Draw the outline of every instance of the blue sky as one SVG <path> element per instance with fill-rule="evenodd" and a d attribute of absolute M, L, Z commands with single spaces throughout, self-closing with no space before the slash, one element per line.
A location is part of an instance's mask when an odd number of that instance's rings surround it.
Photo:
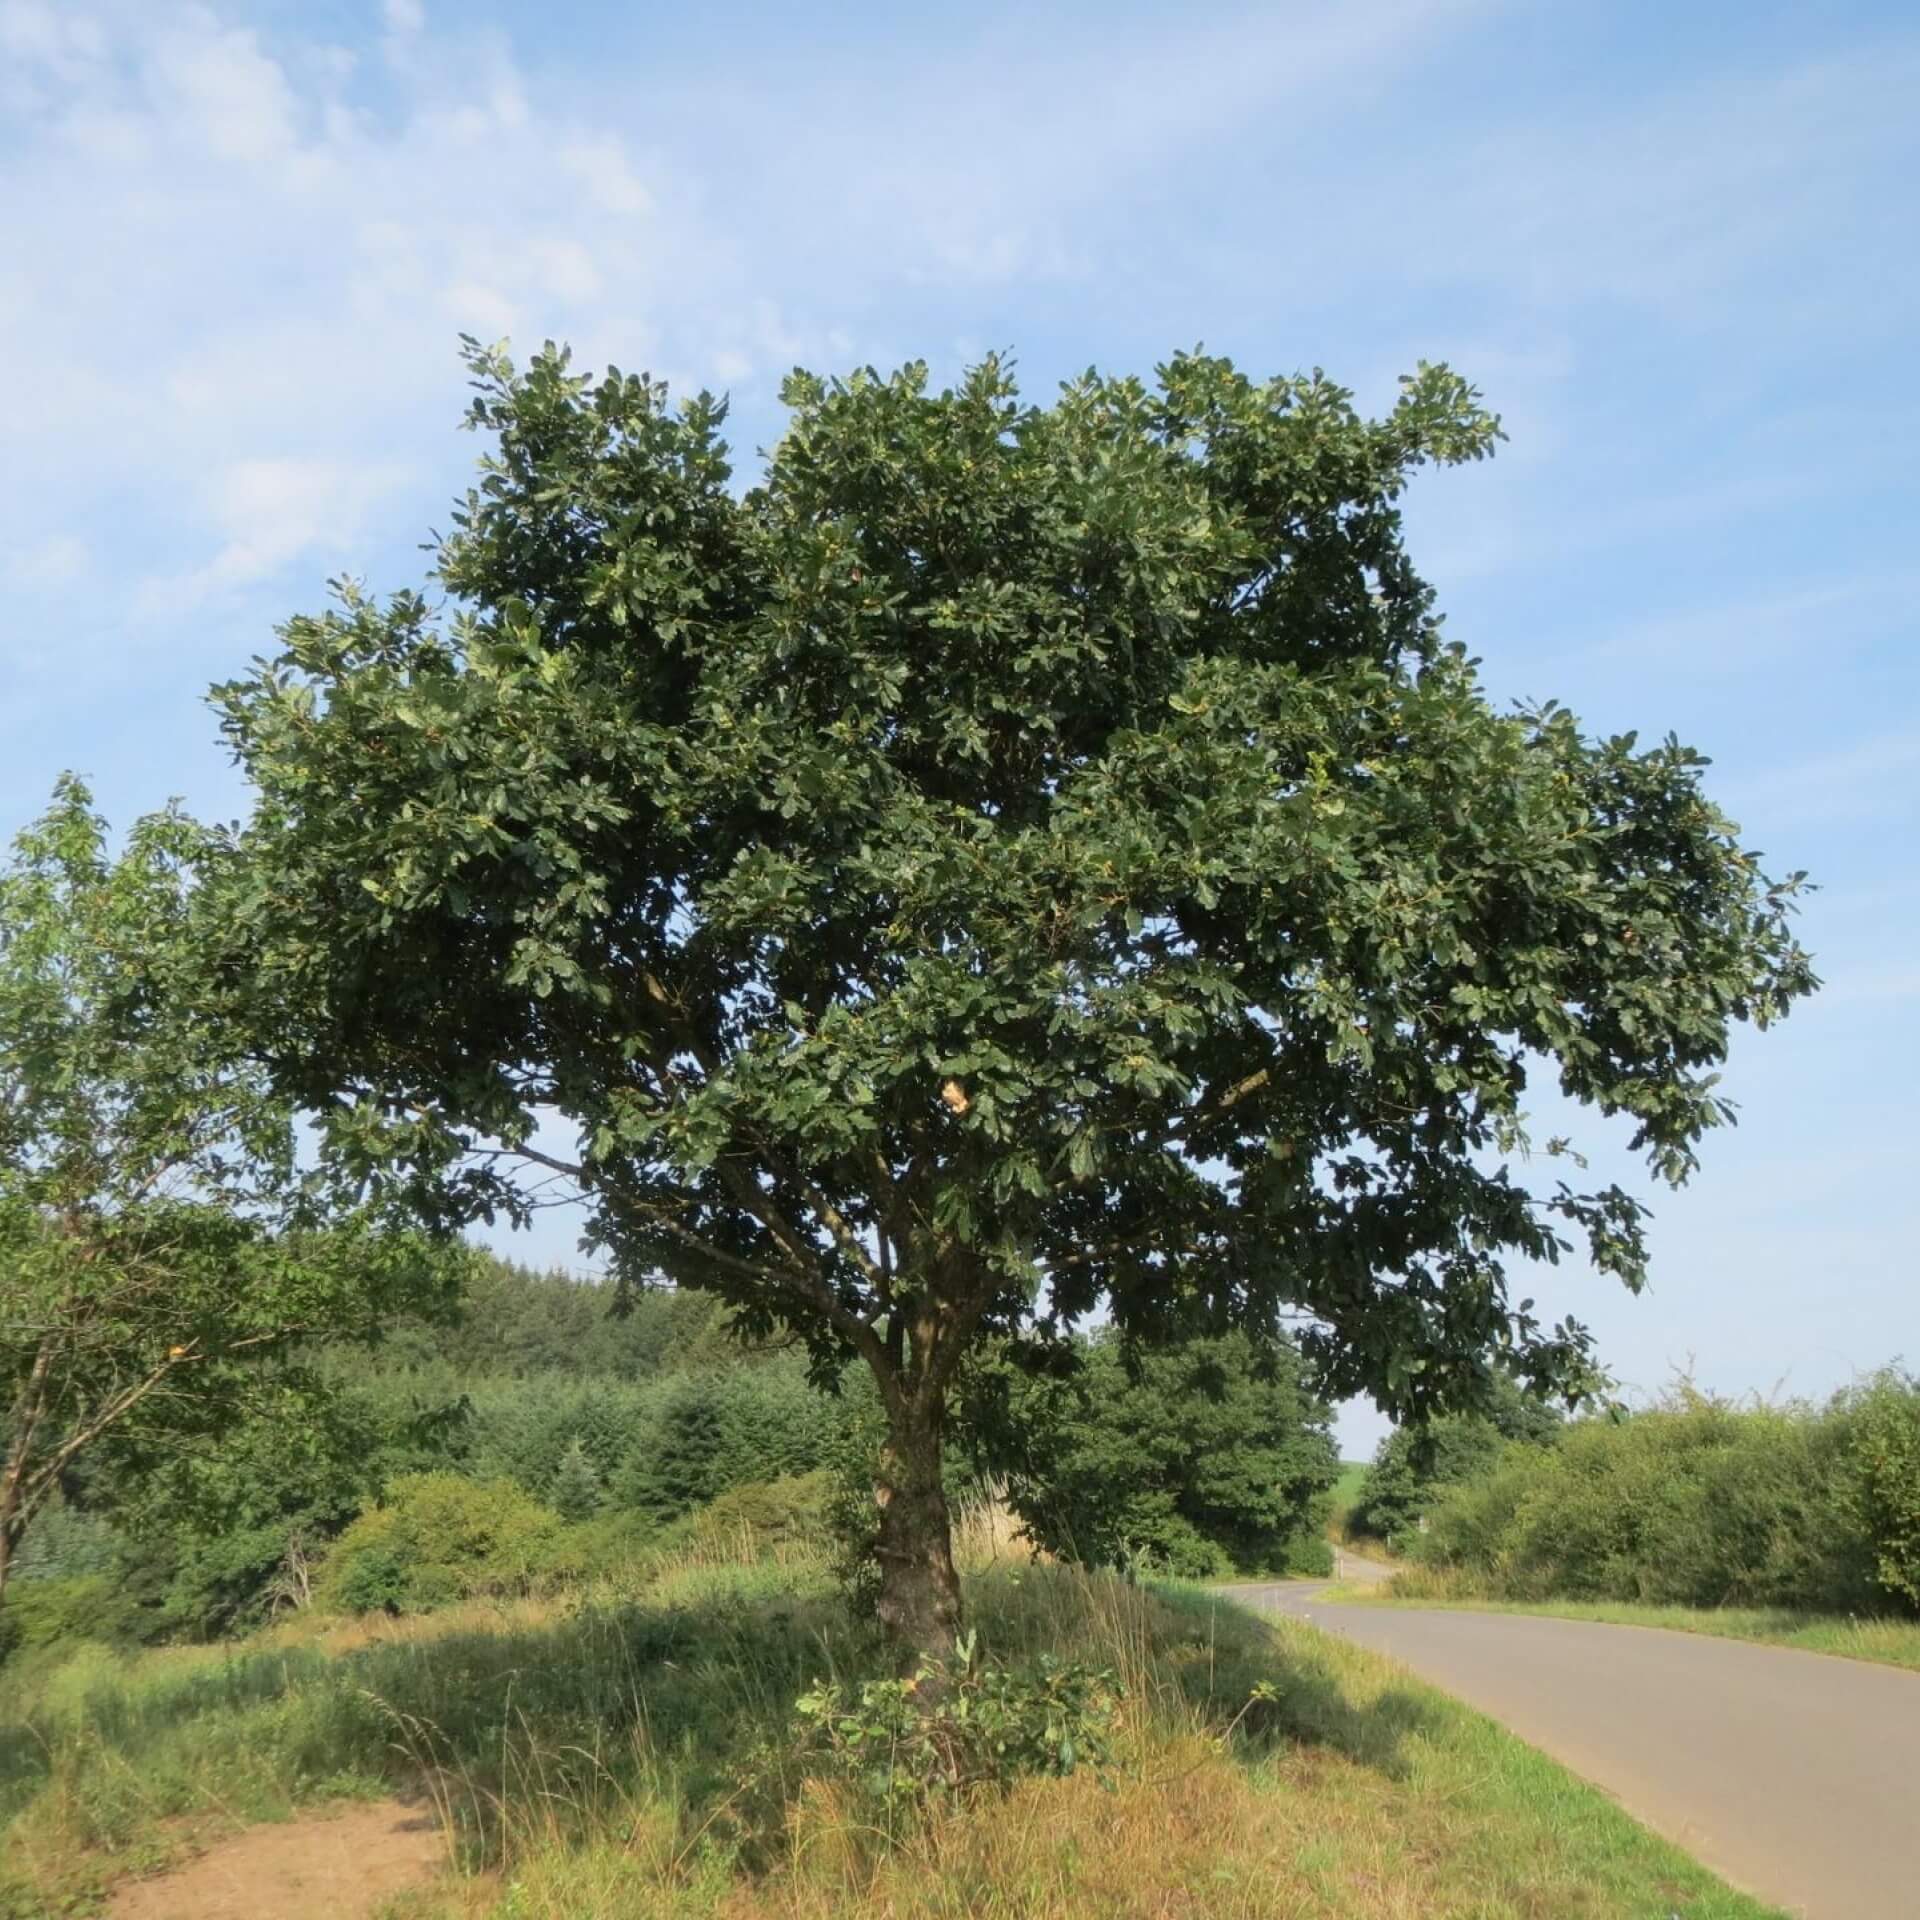
<path fill-rule="evenodd" d="M 1263 374 L 1320 365 L 1377 404 L 1418 357 L 1450 359 L 1503 411 L 1512 442 L 1492 465 L 1422 481 L 1408 506 L 1412 549 L 1498 691 L 1562 699 L 1598 729 L 1674 730 L 1715 757 L 1715 791 L 1770 859 L 1820 880 L 1803 925 L 1830 985 L 1782 1030 L 1736 1049 L 1728 1084 L 1744 1113 L 1687 1192 L 1658 1199 L 1652 1291 L 1636 1301 L 1571 1268 L 1530 1290 L 1589 1321 L 1623 1382 L 1649 1391 L 1681 1363 L 1723 1390 L 1821 1392 L 1899 1353 L 1920 1362 L 1915 1086 L 1920 1077 L 1920 664 L 1916 648 L 1920 267 L 1920 22 L 1900 7 L 1380 0 L 1254 8 L 572 8 L 370 0 L 176 6 L 169 0 L 0 0 L 0 610 L 0 831 L 31 816 L 63 766 L 86 771 L 116 822 L 172 794 L 223 818 L 245 805 L 200 698 L 345 570 L 383 589 L 409 582 L 471 459 L 454 335 L 570 338 L 583 356 L 730 391 L 743 465 L 778 433 L 781 373 L 925 357 L 944 375 L 990 346 L 1014 349 L 1032 393 L 1089 364 L 1134 371 L 1199 340 Z M 1359 1447 L 1380 1430 L 1363 1409 L 1342 1430 Z"/>

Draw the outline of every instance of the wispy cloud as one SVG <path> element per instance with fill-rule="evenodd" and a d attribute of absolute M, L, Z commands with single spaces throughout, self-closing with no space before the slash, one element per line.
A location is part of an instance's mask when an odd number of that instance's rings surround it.
<path fill-rule="evenodd" d="M 1822 993 L 1826 1003 L 1841 1005 L 1879 1005 L 1920 1003 L 1920 964 L 1907 963 L 1875 964 L 1870 962 L 1858 965 L 1846 964 L 1831 968 Z"/>
<path fill-rule="evenodd" d="M 875 87 L 859 53 L 830 64 L 824 85 L 742 93 L 737 142 L 674 138 L 672 76 L 642 76 L 643 107 L 530 84 L 499 36 L 465 32 L 455 11 L 385 0 L 375 41 L 357 49 L 261 31 L 234 8 L 103 0 L 87 22 L 41 0 L 0 0 L 11 155 L 0 159 L 0 354 L 33 372 L 11 410 L 0 509 L 28 552 L 109 516 L 130 530 L 110 583 L 134 640 L 212 598 L 267 588 L 414 538 L 465 463 L 444 429 L 460 398 L 453 335 L 569 337 L 585 361 L 647 366 L 683 385 L 724 385 L 764 413 L 787 366 L 880 353 L 847 293 L 880 266 L 900 286 L 1028 276 L 1073 254 L 1075 222 L 1169 160 L 1200 131 L 1285 100 L 1303 117 L 1337 84 L 1362 82 L 1477 10 L 1472 0 L 1383 0 L 1296 8 L 1283 23 L 1200 18 L 1145 35 L 1033 39 L 1018 62 L 985 45 L 951 59 L 933 95 Z M 403 469 L 393 449 L 420 446 L 437 464 Z M 28 569 L 44 584 L 65 584 L 44 559 Z M 753 192 L 737 192 L 741 165 L 761 175 Z"/>
<path fill-rule="evenodd" d="M 6 554 L 0 562 L 0 574 L 14 587 L 33 594 L 69 588 L 83 577 L 90 553 L 86 542 L 72 533 L 50 533 Z"/>
<path fill-rule="evenodd" d="M 1855 643 L 1910 628 L 1920 591 L 1920 574 L 1896 573 L 1863 578 L 1856 575 L 1739 600 L 1692 606 L 1621 623 L 1577 652 L 1592 660 L 1656 664 L 1668 675 L 1749 673 L 1785 658 L 1831 665 L 1836 655 Z"/>
<path fill-rule="evenodd" d="M 1814 754 L 1729 786 L 1721 798 L 1737 817 L 1748 812 L 1803 827 L 1849 821 L 1877 820 L 1886 823 L 1909 820 L 1920 810 L 1920 730 L 1906 729 L 1875 734 L 1848 745 Z"/>

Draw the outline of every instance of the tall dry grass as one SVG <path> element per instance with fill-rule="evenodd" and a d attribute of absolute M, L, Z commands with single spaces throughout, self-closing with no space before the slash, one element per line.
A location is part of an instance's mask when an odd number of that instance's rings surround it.
<path fill-rule="evenodd" d="M 1113 1670 L 1124 1695 L 1111 1766 L 980 1794 L 883 1831 L 858 1784 L 820 1774 L 795 1739 L 794 1699 L 825 1679 L 848 1686 L 891 1669 L 871 1630 L 848 1618 L 818 1567 L 729 1564 L 711 1543 L 656 1571 L 645 1591 L 463 1607 L 417 1621 L 294 1624 L 229 1648 L 123 1658 L 97 1648 L 0 1691 L 0 1911 L 9 1920 L 85 1903 L 114 1871 L 236 1822 L 287 1816 L 330 1797 L 414 1790 L 432 1799 L 451 1838 L 448 1877 L 404 1909 L 418 1920 L 843 1920 L 847 1916 L 1268 1916 L 1610 1916 L 1681 1913 L 1693 1920 L 1757 1920 L 1764 1910 L 1726 1890 L 1536 1755 L 1367 1654 L 1248 1616 L 1219 1595 L 1037 1564 L 990 1507 L 962 1522 L 971 1621 L 990 1656 L 1016 1664 L 1051 1656 Z"/>

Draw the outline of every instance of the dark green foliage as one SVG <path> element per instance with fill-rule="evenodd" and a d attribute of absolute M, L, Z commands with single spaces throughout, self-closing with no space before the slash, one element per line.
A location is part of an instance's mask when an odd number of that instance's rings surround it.
<path fill-rule="evenodd" d="M 835 1413 L 832 1403 L 808 1388 L 796 1369 L 678 1375 L 666 1383 L 613 1486 L 615 1503 L 663 1522 L 707 1504 L 732 1486 L 807 1472 L 823 1462 Z"/>
<path fill-rule="evenodd" d="M 746 1350 L 725 1335 L 717 1302 L 697 1296 L 644 1292 L 621 1314 L 608 1288 L 479 1257 L 479 1301 L 462 1315 L 452 1360 L 433 1350 L 442 1329 L 404 1325 L 375 1345 L 316 1353 L 311 1369 L 265 1368 L 217 1446 L 183 1449 L 150 1465 L 135 1488 L 115 1482 L 113 1461 L 103 1457 L 78 1482 L 79 1506 L 55 1506 L 26 1536 L 18 1568 L 23 1579 L 109 1572 L 133 1612 L 119 1630 L 149 1641 L 229 1635 L 306 1599 L 308 1578 L 343 1529 L 405 1475 L 452 1473 L 471 1482 L 507 1481 L 578 1529 L 568 1534 L 563 1561 L 584 1571 L 626 1567 L 661 1530 L 731 1489 L 805 1473 L 823 1458 L 836 1410 L 807 1386 L 799 1356 Z M 758 1502 L 751 1523 L 775 1545 L 800 1537 L 810 1524 L 797 1514 L 781 1519 Z M 557 1352 L 565 1338 L 578 1338 L 576 1364 L 564 1371 L 526 1369 L 520 1359 Z M 616 1344 L 592 1336 L 602 1324 L 622 1330 Z M 381 1584 L 369 1574 L 368 1595 L 383 1604 Z M 643 1485 L 650 1495 L 638 1510 L 629 1499 Z"/>
<path fill-rule="evenodd" d="M 1320 1390 L 1371 1393 L 1402 1417 L 1472 1401 L 1496 1363 L 1545 1388 L 1590 1382 L 1586 1333 L 1509 1296 L 1508 1266 L 1575 1247 L 1633 1287 L 1646 1271 L 1642 1208 L 1623 1189 L 1527 1191 L 1516 1180 L 1528 1083 L 1544 1071 L 1572 1103 L 1625 1119 L 1657 1178 L 1680 1181 L 1728 1107 L 1717 1080 L 1735 1022 L 1770 1023 L 1814 983 L 1786 922 L 1797 881 L 1771 882 L 1702 790 L 1703 757 L 1672 740 L 1589 739 L 1562 709 L 1498 710 L 1402 549 L 1399 497 L 1415 469 L 1488 454 L 1499 428 L 1463 380 L 1423 366 L 1380 420 L 1321 375 L 1253 382 L 1216 357 L 1178 354 L 1148 383 L 1087 373 L 1035 407 L 996 359 L 935 394 L 924 369 L 788 382 L 792 418 L 757 488 L 735 487 L 710 396 L 674 408 L 647 378 L 582 379 L 551 349 L 524 370 L 474 346 L 472 421 L 493 443 L 436 559 L 446 610 L 412 591 L 288 622 L 281 651 L 215 695 L 258 804 L 223 868 L 220 975 L 242 997 L 279 1089 L 324 1115 L 327 1165 L 454 1221 L 525 1204 L 498 1144 L 584 1190 L 595 1236 L 629 1282 L 663 1272 L 730 1300 L 755 1335 L 791 1327 L 826 1369 L 858 1355 L 886 1406 L 885 1615 L 905 1637 L 948 1644 L 958 1613 L 939 1489 L 946 1397 L 974 1342 L 994 1331 L 1053 1337 L 1101 1312 L 1143 1338 L 1299 1322 Z M 544 1149 L 553 1112 L 577 1131 L 577 1152 Z"/>
<path fill-rule="evenodd" d="M 640 1381 L 671 1371 L 747 1363 L 750 1357 L 727 1332 L 725 1306 L 710 1295 L 657 1287 L 626 1291 L 563 1271 L 538 1271 L 498 1257 L 482 1256 L 469 1279 L 458 1318 L 451 1326 L 402 1326 L 386 1341 L 384 1365 L 446 1366 L 465 1377 L 544 1376 Z"/>
<path fill-rule="evenodd" d="M 1490 1471 L 1507 1444 L 1491 1424 L 1478 1416 L 1438 1416 L 1423 1428 L 1401 1427 L 1382 1440 L 1349 1519 L 1351 1531 L 1391 1542 L 1416 1527 L 1442 1490 L 1460 1482 L 1480 1479 Z"/>
<path fill-rule="evenodd" d="M 58 1500 L 44 1509 L 27 1532 L 15 1561 L 14 1578 L 26 1582 L 41 1579 L 65 1579 L 114 1571 L 119 1548 L 119 1535 L 103 1516 Z"/>
<path fill-rule="evenodd" d="M 733 1450 L 724 1411 L 708 1382 L 695 1379 L 677 1379 L 617 1485 L 619 1504 L 661 1522 L 705 1504 L 729 1484 L 728 1468 Z"/>
<path fill-rule="evenodd" d="M 1071 1371 L 1024 1372 L 1009 1352 L 986 1357 L 969 1374 L 963 1414 L 983 1474 L 1005 1483 L 1008 1498 L 1036 1542 L 1058 1555 L 1096 1564 L 1152 1563 L 1195 1579 L 1259 1571 L 1314 1570 L 1323 1556 L 1308 1546 L 1322 1534 L 1338 1463 L 1326 1407 L 1306 1393 L 1298 1353 L 1288 1344 L 1258 1348 L 1243 1335 L 1191 1340 L 1169 1348 L 1132 1351 L 1110 1333 L 1078 1344 Z"/>
<path fill-rule="evenodd" d="M 1828 1406 L 1737 1407 L 1684 1387 L 1655 1409 L 1615 1420 L 1587 1419 L 1569 1425 L 1558 1447 L 1509 1447 L 1483 1477 L 1444 1489 L 1429 1510 L 1427 1531 L 1402 1541 L 1424 1564 L 1461 1569 L 1500 1594 L 1519 1599 L 1574 1598 L 1701 1606 L 1744 1605 L 1843 1613 L 1919 1607 L 1874 1529 L 1887 1497 L 1912 1499 L 1910 1479 L 1883 1471 L 1896 1457 L 1882 1445 L 1887 1425 L 1920 1424 L 1911 1387 L 1888 1378 L 1867 1393 L 1841 1395 Z"/>
<path fill-rule="evenodd" d="M 275 1607 L 305 1604 L 307 1570 L 363 1508 L 375 1500 L 394 1475 L 429 1464 L 437 1451 L 432 1428 L 422 1432 L 392 1403 L 361 1385 L 318 1384 L 311 1376 L 281 1373 L 261 1386 L 253 1412 L 224 1434 L 221 1445 L 157 1466 L 143 1502 L 122 1508 L 121 1526 L 131 1540 L 130 1563 L 148 1590 L 148 1637 L 214 1638 L 256 1623 Z"/>
<path fill-rule="evenodd" d="M 672 1382 L 651 1381 L 638 1385 L 565 1375 L 463 1376 L 450 1372 L 432 1377 L 437 1392 L 458 1391 L 463 1404 L 463 1416 L 448 1434 L 448 1458 L 471 1478 L 510 1478 L 537 1498 L 551 1499 L 554 1480 L 568 1452 L 577 1444 L 603 1486 L 613 1484 L 626 1462 L 643 1449 L 658 1426 L 661 1403 Z"/>
<path fill-rule="evenodd" d="M 1392 1541 L 1414 1529 L 1444 1488 L 1487 1476 L 1509 1442 L 1549 1445 L 1557 1441 L 1565 1418 L 1554 1406 L 1524 1389 L 1508 1375 L 1494 1375 L 1481 1411 L 1436 1417 L 1426 1423 L 1397 1428 L 1382 1441 L 1347 1520 L 1351 1532 Z"/>

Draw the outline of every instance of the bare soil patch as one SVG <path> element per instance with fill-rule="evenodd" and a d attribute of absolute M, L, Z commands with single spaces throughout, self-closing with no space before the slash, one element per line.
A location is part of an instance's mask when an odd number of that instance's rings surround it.
<path fill-rule="evenodd" d="M 446 1839 L 430 1805 L 387 1801 L 313 1813 L 292 1822 L 259 1826 L 217 1844 L 182 1867 L 154 1877 L 128 1882 L 116 1889 L 108 1907 L 109 1920 L 362 1920 L 387 1899 L 430 1880 L 447 1863 Z"/>

